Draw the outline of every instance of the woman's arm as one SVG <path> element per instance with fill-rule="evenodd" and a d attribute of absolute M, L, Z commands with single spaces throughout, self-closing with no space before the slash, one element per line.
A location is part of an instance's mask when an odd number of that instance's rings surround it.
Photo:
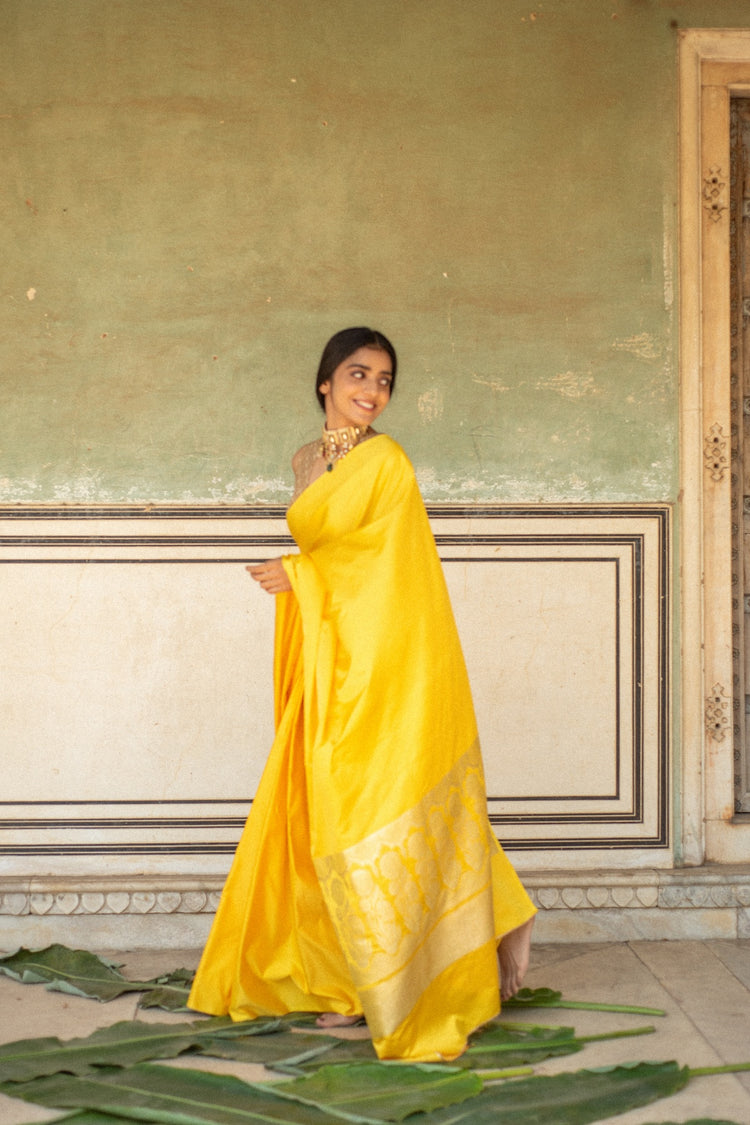
<path fill-rule="evenodd" d="M 292 591 L 292 587 L 280 557 L 262 563 L 249 565 L 245 568 L 253 579 L 260 584 L 264 591 L 273 595 Z M 319 447 L 320 442 L 311 442 L 301 447 L 292 457 L 292 466 L 295 478 L 295 498 L 310 482 L 311 468 Z"/>

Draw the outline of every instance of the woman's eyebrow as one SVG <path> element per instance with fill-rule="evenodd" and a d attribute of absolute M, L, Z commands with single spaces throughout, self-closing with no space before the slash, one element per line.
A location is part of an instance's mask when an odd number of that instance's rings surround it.
<path fill-rule="evenodd" d="M 374 369 L 371 366 L 363 363 L 353 363 L 348 365 L 347 369 L 356 368 L 361 369 L 368 371 L 372 371 Z M 392 377 L 392 369 L 381 369 L 380 374 L 387 375 Z"/>

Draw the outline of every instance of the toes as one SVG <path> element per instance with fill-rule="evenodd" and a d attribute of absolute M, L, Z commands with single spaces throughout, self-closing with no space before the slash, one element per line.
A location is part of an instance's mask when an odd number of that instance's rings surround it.
<path fill-rule="evenodd" d="M 361 1016 L 346 1016 L 331 1012 L 327 1012 L 318 1016 L 316 1020 L 316 1026 L 323 1028 L 336 1028 L 353 1026 L 360 1022 Z"/>

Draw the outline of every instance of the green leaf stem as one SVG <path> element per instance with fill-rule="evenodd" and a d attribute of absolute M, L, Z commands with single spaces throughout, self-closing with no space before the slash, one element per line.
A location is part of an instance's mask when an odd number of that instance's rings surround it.
<path fill-rule="evenodd" d="M 662 1009 L 630 1005 L 623 1005 L 578 1001 L 568 1001 L 563 998 L 562 993 L 548 988 L 541 988 L 535 989 L 521 988 L 515 996 L 508 1000 L 503 1001 L 503 1009 L 522 1008 L 535 1008 L 539 1007 L 575 1010 L 585 1010 L 663 1017 L 667 1014 Z"/>

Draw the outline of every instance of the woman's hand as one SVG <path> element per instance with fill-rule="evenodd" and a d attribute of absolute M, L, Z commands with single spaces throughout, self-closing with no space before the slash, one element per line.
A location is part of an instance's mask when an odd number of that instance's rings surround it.
<path fill-rule="evenodd" d="M 248 565 L 246 569 L 254 580 L 260 584 L 264 591 L 272 595 L 291 591 L 292 587 L 282 562 L 282 558 L 275 558 L 262 563 Z"/>

